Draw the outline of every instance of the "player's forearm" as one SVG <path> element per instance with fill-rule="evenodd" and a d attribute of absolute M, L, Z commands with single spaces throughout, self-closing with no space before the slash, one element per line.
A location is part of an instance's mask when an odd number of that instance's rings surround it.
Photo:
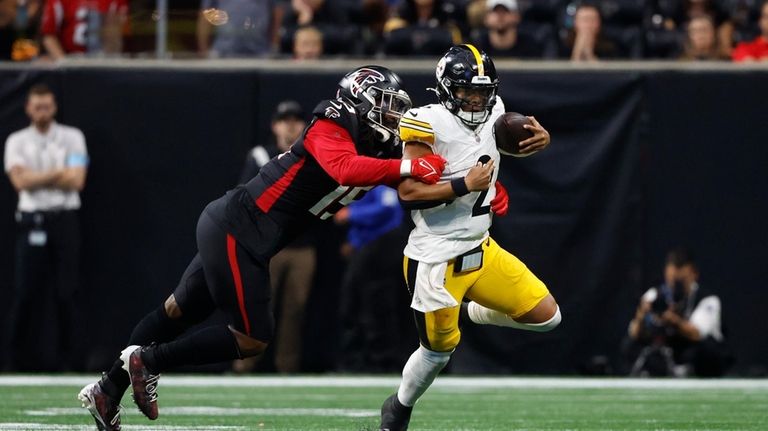
<path fill-rule="evenodd" d="M 56 37 L 51 35 L 44 35 L 43 38 L 43 44 L 46 50 L 52 58 L 57 60 L 65 57 L 65 53 L 61 45 Z"/>
<path fill-rule="evenodd" d="M 440 183 L 432 185 L 425 184 L 412 179 L 404 179 L 398 187 L 398 192 L 399 196 L 402 201 L 439 201 L 454 200 L 456 196 L 450 183 Z"/>

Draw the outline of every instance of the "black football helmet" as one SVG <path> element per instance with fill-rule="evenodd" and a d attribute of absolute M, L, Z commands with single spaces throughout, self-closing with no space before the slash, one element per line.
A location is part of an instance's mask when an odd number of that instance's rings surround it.
<path fill-rule="evenodd" d="M 444 56 L 440 59 L 436 68 L 436 77 L 437 83 L 435 91 L 441 104 L 468 126 L 475 127 L 486 122 L 496 102 L 496 97 L 498 86 L 498 77 L 493 61 L 487 54 L 470 44 L 464 44 L 451 47 Z M 472 107 L 469 99 L 459 97 L 456 91 L 461 88 L 481 95 L 480 109 L 476 106 Z"/>
<path fill-rule="evenodd" d="M 336 97 L 354 106 L 360 121 L 371 128 L 375 133 L 376 139 L 382 142 L 399 142 L 399 122 L 403 115 L 413 106 L 408 94 L 403 90 L 400 78 L 393 72 L 387 68 L 375 65 L 367 65 L 356 69 L 346 74 L 340 82 Z"/>

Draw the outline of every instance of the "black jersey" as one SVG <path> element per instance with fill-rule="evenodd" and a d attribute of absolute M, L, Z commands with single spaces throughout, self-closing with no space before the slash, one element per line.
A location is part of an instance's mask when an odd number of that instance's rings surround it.
<path fill-rule="evenodd" d="M 384 161 L 360 156 L 370 151 L 360 145 L 360 127 L 354 107 L 339 100 L 328 100 L 320 103 L 313 112 L 314 118 L 290 150 L 274 158 L 261 169 L 258 175 L 243 186 L 239 186 L 208 206 L 206 211 L 252 253 L 261 257 L 270 257 L 317 220 L 327 219 L 344 206 L 359 198 L 374 185 L 393 181 L 399 177 L 399 160 Z"/>

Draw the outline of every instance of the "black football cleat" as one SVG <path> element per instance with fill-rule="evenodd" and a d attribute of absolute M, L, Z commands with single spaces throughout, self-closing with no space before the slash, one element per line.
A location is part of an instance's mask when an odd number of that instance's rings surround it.
<path fill-rule="evenodd" d="M 381 418 L 380 431 L 404 431 L 408 429 L 410 419 L 413 407 L 407 407 L 401 404 L 397 397 L 397 392 L 386 399 L 383 404 L 381 410 Z"/>
<path fill-rule="evenodd" d="M 145 416 L 151 420 L 156 420 L 159 414 L 157 402 L 157 386 L 160 375 L 150 373 L 143 361 L 141 354 L 148 347 L 134 346 L 128 347 L 122 351 L 120 357 L 123 362 L 123 368 L 128 372 L 133 392 L 133 398 L 134 402 Z"/>
<path fill-rule="evenodd" d="M 96 422 L 96 425 L 99 431 L 121 431 L 121 422 L 120 418 L 121 408 L 119 401 L 114 399 L 105 393 L 98 383 L 92 383 L 82 388 L 77 397 L 82 403 L 82 407 L 86 408 L 91 414 Z"/>

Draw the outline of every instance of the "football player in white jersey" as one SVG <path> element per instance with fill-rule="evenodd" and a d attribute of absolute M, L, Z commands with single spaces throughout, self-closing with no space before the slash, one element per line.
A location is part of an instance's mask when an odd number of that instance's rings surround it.
<path fill-rule="evenodd" d="M 421 345 L 406 362 L 399 390 L 387 399 L 382 406 L 380 429 L 392 431 L 407 430 L 413 406 L 449 360 L 460 339 L 459 315 L 479 324 L 490 324 L 540 332 L 552 330 L 560 323 L 561 317 L 558 305 L 546 287 L 520 260 L 500 247 L 489 235 L 493 214 L 505 215 L 509 198 L 497 178 L 500 156 L 493 133 L 493 122 L 505 112 L 503 103 L 497 95 L 498 81 L 494 64 L 488 56 L 469 44 L 453 46 L 440 60 L 436 69 L 438 103 L 410 110 L 401 120 L 400 132 L 404 147 L 404 158 L 411 159 L 427 154 L 440 154 L 447 162 L 440 183 L 430 186 L 407 180 L 399 185 L 398 190 L 402 204 L 410 211 L 415 225 L 405 249 L 404 271 L 411 297 Z M 549 134 L 532 116 L 528 128 L 534 136 L 520 143 L 520 156 L 526 156 L 545 148 L 550 142 Z M 462 306 L 463 298 L 471 301 Z"/>

